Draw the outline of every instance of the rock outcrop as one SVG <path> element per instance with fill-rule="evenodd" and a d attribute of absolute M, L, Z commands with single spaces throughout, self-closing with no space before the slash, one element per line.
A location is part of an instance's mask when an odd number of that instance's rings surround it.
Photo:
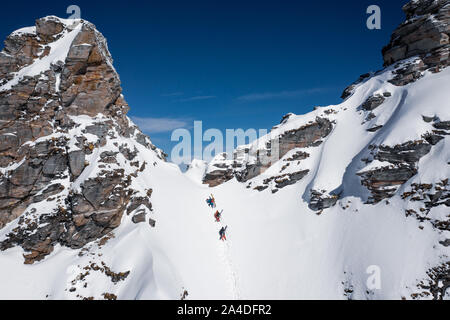
<path fill-rule="evenodd" d="M 381 146 L 370 146 L 371 160 L 363 159 L 369 162 L 375 160 L 385 164 L 385 165 L 369 170 L 358 173 L 361 177 L 361 183 L 370 190 L 371 194 L 369 198 L 369 202 L 376 203 L 384 199 L 392 197 L 401 185 L 407 181 L 417 173 L 418 163 L 421 158 L 429 153 L 433 146 L 450 134 L 448 125 L 448 121 L 440 121 L 436 119 L 428 119 L 424 116 L 424 121 L 429 122 L 433 121 L 432 125 L 436 129 L 431 132 L 426 132 L 422 137 L 423 139 L 415 141 L 408 141 L 402 144 L 393 146 L 379 145 Z"/>
<path fill-rule="evenodd" d="M 324 191 L 312 190 L 311 191 L 311 195 L 310 200 L 308 204 L 308 207 L 312 210 L 317 211 L 321 211 L 324 209 L 330 208 L 336 204 L 339 198 L 339 195 L 327 195 L 325 189 Z"/>
<path fill-rule="evenodd" d="M 421 0 L 419 1 L 410 1 L 403 7 L 407 20 L 398 27 L 392 34 L 390 43 L 382 49 L 384 64 L 387 66 L 410 57 L 419 56 L 427 67 L 446 67 L 449 63 L 449 54 L 450 44 L 449 40 L 450 32 L 450 4 L 448 0 Z"/>
<path fill-rule="evenodd" d="M 431 145 L 425 141 L 422 140 L 418 141 L 408 142 L 401 145 L 392 146 L 383 146 L 376 147 L 372 146 L 372 154 L 375 160 L 389 164 L 390 165 L 358 173 L 362 178 L 361 183 L 371 191 L 372 195 L 369 199 L 369 202 L 378 202 L 386 198 L 392 197 L 400 185 L 404 184 L 408 180 L 417 173 L 417 164 L 419 160 L 431 150 Z"/>
<path fill-rule="evenodd" d="M 242 146 L 237 148 L 233 154 L 233 160 L 228 160 L 226 154 L 220 154 L 211 162 L 202 182 L 212 187 L 221 184 L 235 177 L 239 182 L 245 182 L 261 174 L 275 162 L 282 158 L 292 150 L 299 150 L 286 161 L 298 161 L 309 156 L 307 152 L 301 150 L 306 148 L 319 146 L 322 142 L 322 139 L 326 137 L 331 133 L 333 126 L 331 122 L 326 118 L 317 117 L 314 121 L 294 129 L 284 131 L 272 138 L 263 147 L 253 146 Z M 292 184 L 299 180 L 307 174 L 308 170 L 302 170 L 301 173 L 295 172 L 278 176 L 273 176 L 272 179 L 266 179 L 264 184 L 273 181 L 288 180 L 282 183 L 277 183 L 277 187 L 283 187 L 289 184 Z M 281 122 L 282 125 L 289 119 L 290 115 L 286 115 Z M 256 190 L 265 190 L 260 185 Z"/>
<path fill-rule="evenodd" d="M 389 44 L 382 49 L 382 53 L 384 62 L 384 66 L 397 66 L 393 71 L 393 77 L 388 81 L 397 86 L 403 86 L 416 81 L 422 77 L 425 71 L 438 72 L 449 65 L 450 44 L 449 40 L 450 32 L 450 4 L 448 0 L 418 0 L 409 2 L 402 7 L 406 15 L 406 21 L 401 24 L 392 34 Z M 352 95 L 354 88 L 358 85 L 369 79 L 374 73 L 367 73 L 362 75 L 352 84 L 344 90 L 341 97 L 345 99 Z"/>
<path fill-rule="evenodd" d="M 125 211 L 129 214 L 140 207 L 139 215 L 132 220 L 141 221 L 152 208 L 147 195 L 138 196 L 130 187 L 134 177 L 144 164 L 136 156 L 136 146 L 122 143 L 120 138 L 129 138 L 164 157 L 126 116 L 129 108 L 121 93 L 120 79 L 112 64 L 112 60 L 105 39 L 91 23 L 81 20 L 64 20 L 53 16 L 36 20 L 36 26 L 19 30 L 9 36 L 0 57 L 0 228 L 19 217 L 18 225 L 0 245 L 0 251 L 20 244 L 29 254 L 25 255 L 25 263 L 31 263 L 41 259 L 52 251 L 54 244 L 58 243 L 73 248 L 80 248 L 89 242 L 98 239 L 118 226 Z"/>

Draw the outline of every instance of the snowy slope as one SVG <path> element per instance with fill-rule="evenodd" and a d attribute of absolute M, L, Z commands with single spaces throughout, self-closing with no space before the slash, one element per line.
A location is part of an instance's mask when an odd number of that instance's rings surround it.
<path fill-rule="evenodd" d="M 321 164 L 305 180 L 281 190 L 273 195 L 245 188 L 245 184 L 232 180 L 216 188 L 209 188 L 193 181 L 190 173 L 182 174 L 178 167 L 160 160 L 153 152 L 130 140 L 125 142 L 137 146 L 140 157 L 149 163 L 156 162 L 156 166 L 148 166 L 135 182 L 141 190 L 154 189 L 152 197 L 157 227 L 151 230 L 147 224 L 134 225 L 126 215 L 112 238 L 100 250 L 97 244 L 90 245 L 90 253 L 78 258 L 79 251 L 59 247 L 46 259 L 31 266 L 24 265 L 21 258 L 22 250 L 17 248 L 3 252 L 0 256 L 2 270 L 0 282 L 6 290 L 1 290 L 2 298 L 75 298 L 77 294 L 99 298 L 103 292 L 113 292 L 123 299 L 178 299 L 185 288 L 189 293 L 189 298 L 220 299 L 246 298 L 259 299 L 286 298 L 315 298 L 338 299 L 345 298 L 343 291 L 347 285 L 353 288 L 352 298 L 370 298 L 397 299 L 415 292 L 418 280 L 426 277 L 426 270 L 442 262 L 442 257 L 449 253 L 447 248 L 435 244 L 444 237 L 427 222 L 422 223 L 404 214 L 407 204 L 398 196 L 375 205 L 365 205 L 355 192 L 360 186 L 354 185 L 335 207 L 318 216 L 311 211 L 301 196 L 308 185 L 318 185 L 329 190 L 347 184 L 344 178 L 352 168 L 352 161 L 370 141 L 389 136 L 382 131 L 375 135 L 366 133 L 362 129 L 355 136 L 355 129 L 350 130 L 344 125 L 336 127 L 312 162 Z M 414 114 L 420 124 L 423 103 L 446 104 L 449 100 L 441 100 L 440 82 L 449 81 L 450 71 L 446 70 L 441 73 L 427 76 L 404 90 L 413 95 L 420 95 L 420 104 L 409 103 L 406 114 Z M 386 84 L 378 79 L 372 79 L 357 89 L 354 96 L 340 105 L 329 107 L 340 111 L 336 117 L 337 122 L 360 123 L 362 118 L 354 108 L 371 92 L 385 89 Z M 86 288 L 76 283 L 77 292 L 71 293 L 67 289 L 85 264 L 103 261 L 114 270 L 132 270 L 128 279 L 115 285 L 108 283 L 102 273 L 88 275 Z M 447 137 L 438 148 L 421 161 L 434 166 L 420 166 L 419 174 L 409 183 L 433 181 L 437 172 L 439 178 L 449 175 Z M 213 220 L 213 210 L 207 207 L 205 201 L 211 192 L 215 195 L 218 208 L 224 210 L 222 225 L 228 225 L 228 241 L 224 244 L 218 240 L 219 224 Z M 379 266 L 382 273 L 382 288 L 366 294 L 367 268 L 371 265 Z M 326 166 L 326 162 L 336 160 L 334 134 L 350 143 L 341 145 L 340 160 L 335 166 Z M 404 116 L 387 107 L 397 108 L 398 103 L 385 107 L 392 116 L 384 121 L 403 121 Z M 427 112 L 446 119 L 448 108 L 430 108 Z M 288 122 L 289 126 L 297 126 L 313 116 L 307 114 L 304 121 L 299 115 Z M 404 133 L 407 139 L 420 137 L 421 127 L 417 126 L 417 130 Z M 2 238 L 15 224 L 11 225 L 1 231 Z M 421 86 L 426 86 L 428 90 L 421 91 Z M 390 88 L 395 98 L 398 93 Z"/>

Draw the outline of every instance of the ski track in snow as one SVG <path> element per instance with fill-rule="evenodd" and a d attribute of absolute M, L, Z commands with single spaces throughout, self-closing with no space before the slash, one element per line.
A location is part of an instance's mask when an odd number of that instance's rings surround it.
<path fill-rule="evenodd" d="M 240 292 L 238 284 L 238 277 L 237 272 L 232 261 L 230 253 L 230 248 L 231 244 L 230 240 L 226 240 L 228 241 L 224 243 L 225 252 L 225 256 L 228 268 L 229 268 L 230 275 L 230 279 L 232 290 L 233 299 L 236 300 L 240 300 L 241 298 Z"/>
<path fill-rule="evenodd" d="M 219 247 L 218 245 L 219 257 L 222 259 L 223 263 L 226 267 L 228 275 L 227 279 L 229 283 L 230 288 L 230 292 L 233 300 L 240 300 L 241 298 L 240 292 L 238 284 L 238 279 L 237 272 L 232 261 L 230 250 L 232 246 L 232 243 L 229 236 L 229 232 L 228 232 L 226 240 L 224 241 L 219 240 Z M 218 226 L 218 231 L 223 227 L 227 226 L 226 222 L 223 216 L 224 212 L 222 214 L 219 224 L 213 219 L 215 226 Z M 213 214 L 217 210 L 221 210 L 213 207 Z"/>

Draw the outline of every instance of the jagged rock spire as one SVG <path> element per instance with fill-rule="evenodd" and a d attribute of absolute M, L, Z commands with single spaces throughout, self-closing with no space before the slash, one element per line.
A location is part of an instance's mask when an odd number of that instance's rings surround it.
<path fill-rule="evenodd" d="M 25 256 L 27 264 L 39 260 L 52 251 L 54 244 L 59 243 L 72 248 L 78 248 L 106 234 L 119 225 L 124 211 L 131 213 L 142 204 L 141 215 L 151 210 L 150 193 L 133 191 L 130 186 L 139 171 L 145 170 L 145 164 L 139 161 L 135 142 L 155 151 L 160 158 L 164 157 L 126 116 L 129 108 L 122 95 L 119 77 L 113 66 L 105 38 L 91 23 L 78 19 L 63 19 L 52 16 L 36 20 L 36 27 L 23 28 L 12 33 L 5 42 L 5 47 L 0 56 L 0 229 L 20 216 L 18 225 L 5 241 L 0 242 L 0 251 L 19 244 L 30 253 Z"/>

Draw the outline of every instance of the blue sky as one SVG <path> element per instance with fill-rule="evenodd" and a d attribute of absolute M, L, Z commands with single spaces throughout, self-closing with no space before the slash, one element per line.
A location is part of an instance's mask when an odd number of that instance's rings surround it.
<path fill-rule="evenodd" d="M 309 112 L 314 106 L 340 103 L 341 92 L 362 73 L 379 70 L 382 66 L 381 47 L 388 43 L 391 32 L 405 19 L 400 7 L 407 1 L 373 0 L 338 1 L 334 0 L 310 1 L 243 1 L 131 1 L 112 2 L 92 1 L 42 1 L 24 4 L 10 1 L 3 3 L 0 15 L 0 36 L 3 40 L 13 30 L 34 24 L 36 18 L 48 15 L 67 17 L 66 8 L 73 3 L 81 7 L 81 17 L 94 23 L 107 39 L 117 69 L 120 74 L 125 97 L 131 108 L 129 113 L 150 136 L 154 143 L 169 153 L 175 142 L 170 142 L 171 130 L 180 127 L 192 128 L 194 120 L 203 120 L 203 128 L 243 128 L 268 129 L 277 124 L 283 115 L 290 112 L 299 114 Z M 367 30 L 366 25 L 366 8 L 373 3 L 381 7 L 382 30 Z"/>

